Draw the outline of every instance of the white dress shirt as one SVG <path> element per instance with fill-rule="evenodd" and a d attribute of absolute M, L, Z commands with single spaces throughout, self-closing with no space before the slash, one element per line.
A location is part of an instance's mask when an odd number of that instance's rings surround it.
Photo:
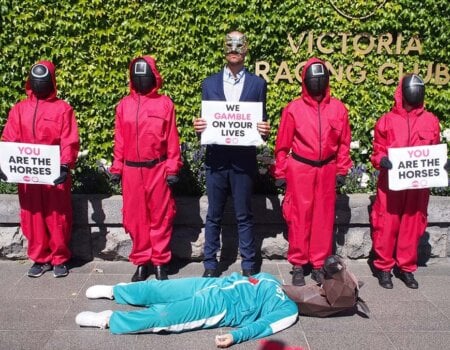
<path fill-rule="evenodd" d="M 223 84 L 226 101 L 239 101 L 243 89 L 245 77 L 245 68 L 239 71 L 235 77 L 228 67 L 225 67 L 223 74 Z"/>

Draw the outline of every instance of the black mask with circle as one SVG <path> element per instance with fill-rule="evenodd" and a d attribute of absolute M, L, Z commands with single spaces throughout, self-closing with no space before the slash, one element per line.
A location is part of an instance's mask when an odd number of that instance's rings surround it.
<path fill-rule="evenodd" d="M 418 75 L 412 74 L 404 77 L 402 83 L 402 92 L 404 100 L 412 107 L 417 107 L 423 104 L 425 95 L 425 86 L 423 81 Z"/>
<path fill-rule="evenodd" d="M 52 78 L 50 73 L 48 69 L 45 65 L 41 64 L 37 64 L 32 67 L 29 76 L 29 81 L 31 89 L 35 96 L 39 99 L 44 99 L 48 97 L 54 90 Z"/>

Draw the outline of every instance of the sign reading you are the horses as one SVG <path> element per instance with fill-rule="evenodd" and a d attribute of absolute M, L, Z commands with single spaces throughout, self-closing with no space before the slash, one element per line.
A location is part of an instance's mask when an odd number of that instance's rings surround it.
<path fill-rule="evenodd" d="M 41 184 L 49 184 L 53 185 L 53 181 L 60 175 L 60 151 L 58 145 L 45 145 L 9 142 L 0 142 L 0 165 L 2 170 L 8 178 L 7 182 L 16 183 Z"/>
<path fill-rule="evenodd" d="M 438 144 L 440 145 L 423 146 L 396 148 L 392 148 L 388 149 L 388 157 L 394 167 L 388 171 L 389 190 L 398 190 L 437 187 L 448 187 L 448 176 L 447 171 L 443 168 L 447 160 L 447 144 Z"/>
<path fill-rule="evenodd" d="M 217 144 L 235 146 L 254 146 L 263 144 L 263 141 L 257 129 L 257 122 L 262 121 L 263 107 L 261 102 L 234 102 L 212 101 L 202 101 L 202 118 L 206 120 L 207 124 L 206 129 L 202 132 L 201 139 L 201 144 Z"/>

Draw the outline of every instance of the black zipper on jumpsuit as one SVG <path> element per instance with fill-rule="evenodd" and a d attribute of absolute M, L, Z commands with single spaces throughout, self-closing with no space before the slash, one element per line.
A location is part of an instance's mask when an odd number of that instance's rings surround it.
<path fill-rule="evenodd" d="M 35 127 L 37 111 L 39 99 L 36 99 L 36 104 L 33 117 L 32 132 L 33 130 L 33 140 L 35 144 L 36 142 L 36 136 Z"/>
<path fill-rule="evenodd" d="M 407 120 L 408 136 L 408 145 L 409 147 L 411 143 L 410 136 L 411 138 L 410 127 L 410 123 L 409 112 L 407 112 Z"/>
<path fill-rule="evenodd" d="M 138 93 L 138 103 L 136 115 L 136 150 L 138 158 L 138 161 L 142 161 L 141 160 L 139 149 L 139 120 L 140 102 L 140 96 Z M 141 167 L 137 169 L 139 169 L 139 173 L 141 177 L 141 180 L 143 180 L 143 168 Z"/>
<path fill-rule="evenodd" d="M 322 141 L 321 122 L 320 107 L 320 102 L 318 102 L 318 112 L 319 130 L 319 162 L 322 158 L 322 145 L 321 141 Z"/>
<path fill-rule="evenodd" d="M 136 119 L 136 152 L 137 150 L 138 161 L 140 161 L 139 144 L 139 119 L 140 101 L 140 96 L 138 93 L 138 103 L 136 115 L 135 121 Z"/>

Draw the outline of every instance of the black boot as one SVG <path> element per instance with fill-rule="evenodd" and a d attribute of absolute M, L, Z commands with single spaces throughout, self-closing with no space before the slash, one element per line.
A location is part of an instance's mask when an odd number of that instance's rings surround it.
<path fill-rule="evenodd" d="M 207 278 L 219 277 L 220 275 L 220 273 L 217 268 L 213 269 L 205 269 L 203 274 L 202 277 Z"/>
<path fill-rule="evenodd" d="M 303 269 L 301 266 L 294 266 L 292 270 L 292 284 L 295 286 L 303 286 L 305 285 L 305 281 Z"/>
<path fill-rule="evenodd" d="M 408 288 L 414 289 L 418 289 L 418 284 L 417 280 L 415 280 L 413 273 L 409 272 L 399 271 L 398 276 L 405 284 Z"/>
<path fill-rule="evenodd" d="M 156 265 L 158 266 L 155 266 L 155 278 L 158 280 L 168 280 L 168 277 L 165 266 L 160 265 Z"/>
<path fill-rule="evenodd" d="M 377 276 L 379 281 L 380 286 L 387 289 L 392 289 L 393 287 L 392 278 L 391 280 L 391 275 L 390 271 L 379 271 Z"/>
<path fill-rule="evenodd" d="M 249 269 L 243 269 L 242 271 L 242 275 L 246 277 L 250 277 L 255 274 L 257 273 L 255 269 L 253 268 Z"/>
<path fill-rule="evenodd" d="M 148 268 L 148 266 L 146 265 L 138 265 L 138 266 L 131 280 L 133 282 L 145 281 L 149 275 Z"/>
<path fill-rule="evenodd" d="M 311 279 L 315 281 L 319 284 L 322 284 L 324 280 L 324 274 L 322 269 L 313 269 L 311 272 Z"/>

